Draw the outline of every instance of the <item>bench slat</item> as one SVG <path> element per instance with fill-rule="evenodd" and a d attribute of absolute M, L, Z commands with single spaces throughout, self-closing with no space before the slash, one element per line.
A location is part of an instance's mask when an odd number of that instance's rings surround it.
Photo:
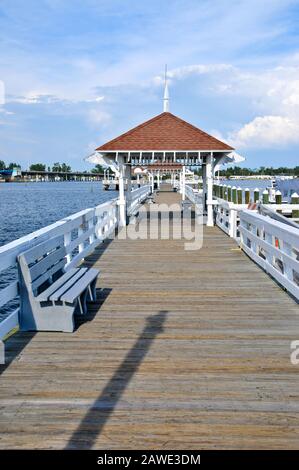
<path fill-rule="evenodd" d="M 73 287 L 72 287 L 60 297 L 60 300 L 63 301 L 72 303 L 75 299 L 79 297 L 79 296 L 88 286 L 91 282 L 95 280 L 99 273 L 100 272 L 96 269 L 91 268 L 79 279 Z"/>
<path fill-rule="evenodd" d="M 33 263 L 38 259 L 45 255 L 44 254 L 64 245 L 64 241 L 63 236 L 59 236 L 54 238 L 52 238 L 41 243 L 22 253 L 21 255 L 28 265 L 29 264 Z"/>
<path fill-rule="evenodd" d="M 41 276 L 32 282 L 31 287 L 31 288 L 33 292 L 45 282 L 53 275 L 58 271 L 63 269 L 65 265 L 65 260 L 62 260 L 47 271 Z"/>
<path fill-rule="evenodd" d="M 74 275 L 62 286 L 52 294 L 49 298 L 50 301 L 56 301 L 60 300 L 60 297 L 68 290 L 72 288 L 74 284 L 77 284 L 82 276 L 86 273 L 87 269 L 88 268 L 80 268 L 75 275 Z"/>
<path fill-rule="evenodd" d="M 65 247 L 63 246 L 50 253 L 38 262 L 31 267 L 29 269 L 29 274 L 32 281 L 36 280 L 38 277 L 48 271 L 48 269 L 53 267 L 55 264 L 64 259 L 66 264 L 66 259 L 64 258 L 66 254 Z"/>
<path fill-rule="evenodd" d="M 77 273 L 79 269 L 78 268 L 74 268 L 64 274 L 58 279 L 48 288 L 36 297 L 37 302 L 38 301 L 48 301 L 50 296 L 56 291 L 71 278 Z"/>

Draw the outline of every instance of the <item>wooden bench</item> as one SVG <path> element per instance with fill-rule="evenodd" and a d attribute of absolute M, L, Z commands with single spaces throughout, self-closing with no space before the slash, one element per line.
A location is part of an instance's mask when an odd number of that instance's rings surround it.
<path fill-rule="evenodd" d="M 30 330 L 39 331 L 57 331 L 72 332 L 74 328 L 74 315 L 87 313 L 87 301 L 96 301 L 96 282 L 99 270 L 91 268 L 73 268 L 67 271 L 65 270 L 66 260 L 66 252 L 62 235 L 46 241 L 19 255 L 18 260 L 20 284 L 20 313 L 19 317 L 20 329 L 24 331 Z"/>

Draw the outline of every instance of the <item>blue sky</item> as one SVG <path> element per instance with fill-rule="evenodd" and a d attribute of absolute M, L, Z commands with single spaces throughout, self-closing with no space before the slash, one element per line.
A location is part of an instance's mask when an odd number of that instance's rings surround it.
<path fill-rule="evenodd" d="M 66 161 L 75 169 L 87 169 L 91 166 L 82 160 L 97 146 L 162 111 L 163 77 L 164 63 L 168 63 L 170 82 L 170 106 L 173 113 L 232 144 L 246 159 L 245 166 L 278 165 L 294 166 L 299 164 L 299 0 L 125 0 L 0 0 L 0 116 L 0 159 L 7 161 L 19 161 L 25 169 L 29 163 Z"/>

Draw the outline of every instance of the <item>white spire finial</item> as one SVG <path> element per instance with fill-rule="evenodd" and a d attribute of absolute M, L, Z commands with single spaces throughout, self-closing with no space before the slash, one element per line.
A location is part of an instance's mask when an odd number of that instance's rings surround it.
<path fill-rule="evenodd" d="M 168 88 L 167 73 L 167 63 L 165 66 L 165 83 L 164 90 L 163 107 L 163 111 L 165 112 L 169 112 L 169 92 Z"/>

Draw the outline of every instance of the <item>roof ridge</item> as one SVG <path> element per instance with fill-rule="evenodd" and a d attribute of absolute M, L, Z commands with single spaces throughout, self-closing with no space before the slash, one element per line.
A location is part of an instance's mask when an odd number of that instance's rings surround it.
<path fill-rule="evenodd" d="M 213 139 L 221 144 L 224 144 L 230 146 L 230 145 L 222 141 L 211 135 L 194 125 L 175 115 L 171 113 L 167 113 L 169 114 L 174 118 L 179 121 L 184 125 L 185 125 L 190 128 L 191 128 L 196 131 L 201 133 L 208 137 Z"/>
<path fill-rule="evenodd" d="M 122 138 L 127 136 L 136 131 L 148 125 L 162 117 L 165 114 L 172 114 L 168 112 L 163 112 L 159 114 L 140 124 L 132 128 L 109 141 L 104 144 L 105 146 L 116 142 Z M 102 146 L 100 146 L 95 150 L 101 149 Z"/>

